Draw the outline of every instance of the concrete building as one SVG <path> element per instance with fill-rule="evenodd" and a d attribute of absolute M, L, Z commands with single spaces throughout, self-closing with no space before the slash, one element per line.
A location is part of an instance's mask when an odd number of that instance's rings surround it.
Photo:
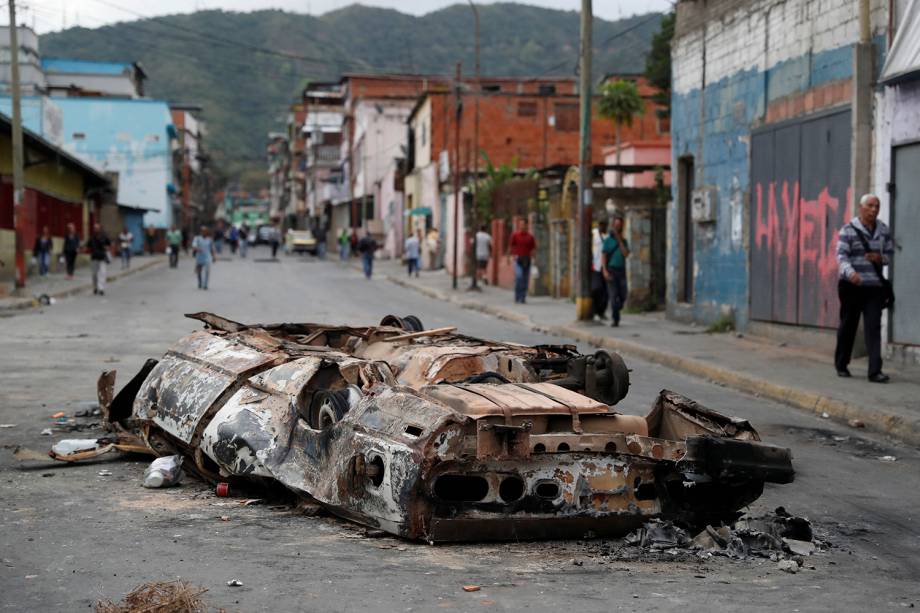
<path fill-rule="evenodd" d="M 206 171 L 209 158 L 204 149 L 205 124 L 200 117 L 201 107 L 197 105 L 173 103 L 169 105 L 173 125 L 175 129 L 175 137 L 171 142 L 174 193 L 172 195 L 174 224 L 192 235 L 200 224 L 213 218 L 213 213 L 210 209 Z"/>
<path fill-rule="evenodd" d="M 305 201 L 309 227 L 317 234 L 324 233 L 330 246 L 343 227 L 350 227 L 350 218 L 348 207 L 342 207 L 337 219 L 333 215 L 333 203 L 348 200 L 348 191 L 344 181 L 340 158 L 342 154 L 344 111 L 344 88 L 340 82 L 311 84 L 303 91 L 303 121 L 297 130 L 303 140 L 303 173 Z"/>
<path fill-rule="evenodd" d="M 20 81 L 22 94 L 27 96 L 45 93 L 47 87 L 46 78 L 42 66 L 39 43 L 39 37 L 29 26 L 19 26 L 17 30 L 17 40 L 19 48 L 18 59 Z M 11 79 L 10 64 L 10 32 L 9 27 L 2 27 L 0 31 L 0 94 L 7 96 L 10 95 L 10 83 Z"/>
<path fill-rule="evenodd" d="M 116 62 L 106 62 L 45 57 L 41 59 L 41 67 L 45 76 L 45 93 L 52 96 L 66 97 L 87 96 L 97 96 L 127 98 L 140 98 L 144 96 L 144 85 L 146 74 L 138 63 Z"/>
<path fill-rule="evenodd" d="M 889 356 L 915 363 L 920 362 L 920 287 L 920 244 L 916 238 L 920 233 L 920 0 L 900 0 L 892 4 L 894 11 L 891 19 L 893 38 L 880 78 L 882 86 L 876 89 L 875 185 L 882 207 L 882 216 L 890 221 L 897 252 L 889 271 L 897 298 L 896 309 L 886 312 L 889 318 L 886 335 Z"/>
<path fill-rule="evenodd" d="M 61 251 L 67 224 L 73 223 L 82 237 L 86 237 L 91 224 L 96 218 L 97 207 L 109 185 L 108 179 L 102 172 L 58 147 L 31 130 L 25 129 L 24 134 L 25 159 L 29 161 L 24 170 L 25 187 L 22 208 L 18 213 L 23 217 L 20 223 L 27 261 L 31 260 L 31 252 L 35 239 L 45 226 L 49 227 L 54 241 L 54 256 L 51 261 L 52 269 L 58 269 L 57 256 Z M 0 279 L 7 281 L 15 277 L 15 241 L 13 199 L 11 119 L 6 115 L 0 115 Z"/>
<path fill-rule="evenodd" d="M 713 2 L 679 1 L 673 46 L 672 143 L 673 201 L 669 211 L 668 312 L 671 317 L 710 322 L 730 317 L 740 329 L 756 324 L 775 330 L 784 326 L 830 331 L 838 324 L 836 232 L 853 213 L 854 191 L 869 190 L 869 109 L 861 97 L 871 92 L 871 66 L 881 67 L 888 24 L 887 1 L 870 0 L 869 40 L 860 46 L 859 3 L 852 0 L 791 0 L 779 4 L 768 0 L 717 0 Z"/>

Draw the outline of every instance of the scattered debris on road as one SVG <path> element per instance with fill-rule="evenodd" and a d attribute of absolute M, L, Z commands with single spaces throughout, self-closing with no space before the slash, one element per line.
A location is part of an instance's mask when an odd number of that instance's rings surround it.
<path fill-rule="evenodd" d="M 244 585 L 243 582 L 237 579 L 234 579 L 227 581 L 227 585 L 231 587 L 240 587 Z"/>
<path fill-rule="evenodd" d="M 193 586 L 185 581 L 162 581 L 142 584 L 127 594 L 119 604 L 109 600 L 100 600 L 95 605 L 95 613 L 204 613 L 209 610 L 201 598 L 207 589 Z"/>
<path fill-rule="evenodd" d="M 148 488 L 160 488 L 171 487 L 178 484 L 183 477 L 182 466 L 184 458 L 179 455 L 157 457 L 148 467 L 144 472 L 143 487 Z"/>
<path fill-rule="evenodd" d="M 481 587 L 477 585 L 464 585 L 462 589 L 466 592 L 477 592 L 481 590 Z"/>
<path fill-rule="evenodd" d="M 189 315 L 207 327 L 181 339 L 159 360 L 150 360 L 116 395 L 114 370 L 105 372 L 98 381 L 99 407 L 112 434 L 67 452 L 52 448 L 52 458 L 69 462 L 96 457 L 114 450 L 187 457 L 187 469 L 218 485 L 217 495 L 227 495 L 231 486 L 274 482 L 338 515 L 383 532 L 427 542 L 622 536 L 654 519 L 701 527 L 730 522 L 763 492 L 764 483 L 790 483 L 794 477 L 790 450 L 765 444 L 747 420 L 722 415 L 674 392 L 662 391 L 646 417 L 622 414 L 613 408 L 629 391 L 629 372 L 621 356 L 603 351 L 584 356 L 568 345 L 527 346 L 472 338 L 446 328 L 425 331 L 418 318 L 388 316 L 377 326 L 357 327 L 291 323 L 245 325 L 206 312 Z"/>
<path fill-rule="evenodd" d="M 897 458 L 895 456 L 889 455 L 879 456 L 879 461 L 891 463 L 892 462 L 896 462 Z"/>

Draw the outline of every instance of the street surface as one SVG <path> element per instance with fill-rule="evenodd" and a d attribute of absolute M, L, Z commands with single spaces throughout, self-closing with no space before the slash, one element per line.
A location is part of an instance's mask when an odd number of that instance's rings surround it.
<path fill-rule="evenodd" d="M 0 319 L 0 424 L 15 424 L 0 431 L 0 609 L 14 611 L 87 611 L 100 597 L 118 600 L 139 583 L 180 578 L 208 589 L 204 601 L 234 611 L 431 611 L 435 610 L 672 611 L 723 610 L 808 611 L 885 611 L 920 606 L 920 455 L 916 450 L 774 403 L 736 392 L 630 358 L 633 386 L 620 411 L 644 414 L 662 387 L 680 392 L 716 410 L 750 419 L 766 441 L 792 448 L 797 476 L 794 484 L 769 487 L 750 511 L 761 514 L 779 506 L 813 521 L 817 537 L 832 544 L 828 550 L 809 557 L 798 574 L 783 573 L 771 561 L 660 555 L 631 560 L 618 559 L 601 540 L 432 546 L 389 538 L 367 538 L 363 529 L 331 516 L 306 517 L 275 501 L 243 507 L 236 498 L 215 498 L 211 487 L 187 477 L 179 488 L 149 491 L 139 486 L 146 461 L 117 458 L 75 466 L 13 459 L 12 445 L 45 452 L 56 439 L 94 437 L 97 430 L 41 436 L 59 410 L 70 415 L 94 402 L 99 372 L 116 367 L 121 385 L 150 357 L 159 358 L 170 343 L 201 325 L 181 315 L 206 309 L 243 322 L 305 321 L 375 325 L 385 313 L 418 315 L 427 327 L 457 325 L 462 333 L 525 343 L 562 342 L 514 324 L 428 298 L 380 279 L 366 281 L 353 267 L 296 256 L 268 262 L 265 250 L 254 250 L 248 260 L 229 261 L 227 252 L 213 268 L 210 291 L 198 291 L 189 258 L 175 271 L 162 266 L 113 283 L 104 297 L 77 296 L 48 307 Z M 464 593 L 462 585 L 482 586 L 478 592 Z M 227 587 L 230 579 L 242 580 L 242 587 Z"/>

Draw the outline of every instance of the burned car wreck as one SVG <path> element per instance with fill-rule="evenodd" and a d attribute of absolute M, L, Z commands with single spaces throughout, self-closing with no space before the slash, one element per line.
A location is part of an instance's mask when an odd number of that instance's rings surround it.
<path fill-rule="evenodd" d="M 111 433 L 89 448 L 51 457 L 73 462 L 113 450 L 186 455 L 186 466 L 212 481 L 274 482 L 342 517 L 407 538 L 437 542 L 625 535 L 653 517 L 701 526 L 736 519 L 739 510 L 761 496 L 765 482 L 790 483 L 794 477 L 789 450 L 764 444 L 748 421 L 723 416 L 673 392 L 663 390 L 646 417 L 621 414 L 612 408 L 629 390 L 629 372 L 620 356 L 601 351 L 584 356 L 568 345 L 529 346 L 471 338 L 448 328 L 424 330 L 417 318 L 388 316 L 377 326 L 355 327 L 312 324 L 241 324 L 206 312 L 188 315 L 206 327 L 181 339 L 159 360 L 151 360 L 115 395 L 115 372 L 103 373 L 98 385 L 100 403 Z"/>

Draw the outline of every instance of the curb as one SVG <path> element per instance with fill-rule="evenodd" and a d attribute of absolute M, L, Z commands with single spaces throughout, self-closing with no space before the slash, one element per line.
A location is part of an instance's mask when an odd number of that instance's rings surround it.
<path fill-rule="evenodd" d="M 145 262 L 127 270 L 115 272 L 107 276 L 107 282 L 112 282 L 156 267 L 165 264 L 166 260 L 159 259 Z M 37 297 L 27 298 L 17 298 L 13 297 L 12 299 L 17 301 L 10 304 L 4 305 L 0 305 L 0 313 L 12 313 L 42 306 Z M 50 298 L 61 299 L 93 290 L 92 282 L 88 282 L 48 294 Z"/>
<path fill-rule="evenodd" d="M 681 372 L 703 378 L 732 389 L 777 401 L 801 410 L 821 416 L 826 413 L 831 419 L 846 424 L 852 420 L 860 420 L 868 430 L 889 436 L 913 445 L 920 445 L 920 419 L 912 419 L 882 411 L 867 409 L 818 393 L 788 387 L 754 376 L 737 372 L 696 359 L 685 357 L 626 340 L 596 335 L 575 325 L 548 326 L 536 323 L 527 316 L 504 308 L 491 306 L 453 296 L 391 275 L 384 275 L 389 281 L 432 298 L 452 303 L 466 309 L 481 312 L 501 319 L 518 322 L 536 331 L 577 340 L 668 367 Z"/>

